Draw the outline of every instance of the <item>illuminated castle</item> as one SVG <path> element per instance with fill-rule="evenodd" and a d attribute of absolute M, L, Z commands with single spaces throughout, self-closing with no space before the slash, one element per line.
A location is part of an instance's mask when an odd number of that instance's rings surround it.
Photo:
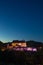
<path fill-rule="evenodd" d="M 27 47 L 27 45 L 25 41 L 13 41 L 12 44 L 12 46 L 17 47 Z"/>
<path fill-rule="evenodd" d="M 14 40 L 12 43 L 7 45 L 7 48 L 11 49 L 15 47 L 27 47 L 27 45 L 25 41 L 22 41 Z"/>
<path fill-rule="evenodd" d="M 7 43 L 2 46 L 1 50 L 3 51 L 8 50 L 12 50 L 21 51 L 25 50 L 26 51 L 36 51 L 38 50 L 34 47 L 29 47 L 31 46 L 28 47 L 26 42 L 22 40 L 23 41 L 14 40 L 13 42 Z"/>

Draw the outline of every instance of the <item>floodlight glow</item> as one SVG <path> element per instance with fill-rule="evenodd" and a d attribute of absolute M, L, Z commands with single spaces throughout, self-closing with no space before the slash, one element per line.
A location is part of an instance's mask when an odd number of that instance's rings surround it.
<path fill-rule="evenodd" d="M 28 46 L 27 51 L 32 51 L 32 49 L 33 48 L 29 47 Z"/>
<path fill-rule="evenodd" d="M 37 51 L 37 49 L 35 48 L 33 48 L 33 51 Z"/>

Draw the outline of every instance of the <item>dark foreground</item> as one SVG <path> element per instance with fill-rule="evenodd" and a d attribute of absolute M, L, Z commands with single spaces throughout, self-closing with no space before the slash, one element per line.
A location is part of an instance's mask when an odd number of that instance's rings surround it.
<path fill-rule="evenodd" d="M 21 51 L 7 51 L 9 50 L 2 52 L 1 50 L 0 53 L 0 65 L 43 65 L 43 49 L 42 51 L 34 52 Z"/>

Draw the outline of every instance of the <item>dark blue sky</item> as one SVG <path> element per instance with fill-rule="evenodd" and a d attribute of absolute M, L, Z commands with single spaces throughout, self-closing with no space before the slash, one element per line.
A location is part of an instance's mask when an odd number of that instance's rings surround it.
<path fill-rule="evenodd" d="M 25 40 L 32 40 L 39 41 L 43 42 L 43 0 L 0 0 L 0 40 L 5 41 L 11 41 L 15 39 L 22 40 L 22 39 Z"/>

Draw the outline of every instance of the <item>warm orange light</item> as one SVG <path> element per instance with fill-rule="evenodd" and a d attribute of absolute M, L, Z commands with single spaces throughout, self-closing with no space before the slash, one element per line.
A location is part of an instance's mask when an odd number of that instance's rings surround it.
<path fill-rule="evenodd" d="M 21 43 L 21 47 L 27 47 L 26 43 Z"/>
<path fill-rule="evenodd" d="M 21 43 L 18 43 L 19 46 L 21 46 Z"/>
<path fill-rule="evenodd" d="M 12 43 L 12 46 L 15 46 L 16 48 L 16 46 L 27 47 L 26 43 Z"/>
<path fill-rule="evenodd" d="M 2 47 L 1 51 L 5 51 L 4 47 L 3 49 Z"/>
<path fill-rule="evenodd" d="M 16 46 L 16 43 L 12 43 L 12 46 Z"/>

